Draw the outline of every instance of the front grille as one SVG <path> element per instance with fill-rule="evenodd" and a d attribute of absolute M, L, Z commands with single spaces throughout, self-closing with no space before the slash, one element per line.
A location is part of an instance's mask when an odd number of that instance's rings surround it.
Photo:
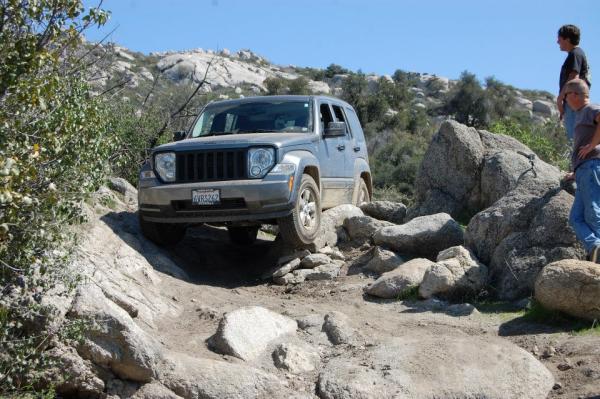
<path fill-rule="evenodd" d="M 176 182 L 180 183 L 245 179 L 247 175 L 246 170 L 246 149 L 240 149 L 238 150 L 200 151 L 176 154 Z"/>

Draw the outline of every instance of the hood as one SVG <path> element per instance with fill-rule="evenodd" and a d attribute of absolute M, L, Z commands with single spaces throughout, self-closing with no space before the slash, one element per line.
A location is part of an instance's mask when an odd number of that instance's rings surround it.
<path fill-rule="evenodd" d="M 165 144 L 154 148 L 154 151 L 191 151 L 201 149 L 240 148 L 261 145 L 269 145 L 278 147 L 278 148 L 290 146 L 308 144 L 317 139 L 315 133 L 245 133 L 243 134 L 235 134 L 219 136 L 210 136 L 184 140 Z"/>

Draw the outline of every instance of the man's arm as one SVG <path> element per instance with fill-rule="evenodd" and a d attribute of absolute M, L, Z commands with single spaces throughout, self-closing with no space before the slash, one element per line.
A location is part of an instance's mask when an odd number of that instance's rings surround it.
<path fill-rule="evenodd" d="M 557 106 L 559 113 L 559 119 L 562 120 L 564 113 L 564 107 L 563 105 L 565 100 L 564 96 L 566 84 L 570 81 L 574 79 L 579 78 L 579 74 L 577 71 L 571 70 L 567 78 L 567 81 L 560 92 L 557 98 Z"/>
<path fill-rule="evenodd" d="M 600 111 L 594 119 L 596 127 L 594 134 L 591 140 L 587 145 L 580 147 L 578 154 L 580 158 L 584 159 L 594 148 L 600 144 Z"/>

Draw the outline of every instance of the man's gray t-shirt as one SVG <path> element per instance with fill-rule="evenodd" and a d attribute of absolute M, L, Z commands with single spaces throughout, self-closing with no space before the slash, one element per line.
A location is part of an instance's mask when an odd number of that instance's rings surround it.
<path fill-rule="evenodd" d="M 600 145 L 596 146 L 584 159 L 581 159 L 578 154 L 580 148 L 590 143 L 597 127 L 595 119 L 600 112 L 600 105 L 596 104 L 588 104 L 576 112 L 576 118 L 574 136 L 573 150 L 571 162 L 574 170 L 585 161 L 596 158 L 600 159 Z"/>

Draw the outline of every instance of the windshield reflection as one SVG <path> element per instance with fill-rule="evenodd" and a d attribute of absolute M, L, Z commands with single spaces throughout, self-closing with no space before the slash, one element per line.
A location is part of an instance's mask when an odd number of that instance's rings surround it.
<path fill-rule="evenodd" d="M 312 131 L 311 105 L 309 101 L 267 101 L 263 102 L 254 102 L 231 104 L 216 104 L 207 106 L 202 114 L 197 120 L 192 130 L 192 137 L 199 137 L 215 135 L 258 133 L 268 133 L 289 132 L 306 133 Z"/>

